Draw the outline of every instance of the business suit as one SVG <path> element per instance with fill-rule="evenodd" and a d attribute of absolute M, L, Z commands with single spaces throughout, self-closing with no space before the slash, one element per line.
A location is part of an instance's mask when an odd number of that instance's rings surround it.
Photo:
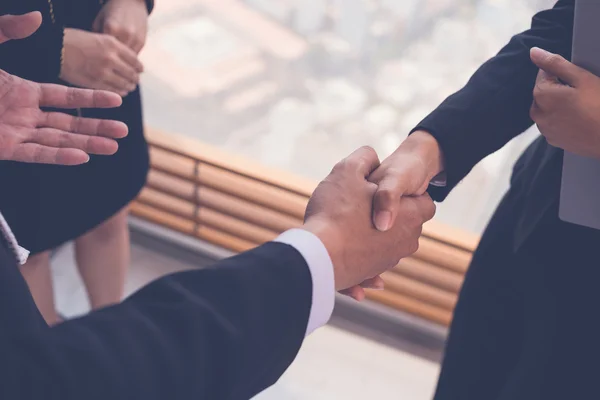
<path fill-rule="evenodd" d="M 549 146 L 541 136 L 528 148 L 515 165 L 509 190 L 486 229 L 466 277 L 455 312 L 436 396 L 436 400 L 498 400 L 586 398 L 600 398 L 600 389 L 597 385 L 600 327 L 594 316 L 600 303 L 600 292 L 596 289 L 600 276 L 594 244 L 600 244 L 600 232 L 562 222 L 557 217 L 563 151 Z M 447 184 L 444 188 L 432 187 L 428 190 L 435 200 L 442 201 L 452 189 L 481 159 L 497 150 L 534 124 L 529 115 L 538 68 L 531 62 L 529 52 L 532 47 L 539 47 L 570 59 L 575 0 L 560 0 L 552 10 L 542 11 L 533 18 L 531 29 L 515 36 L 505 48 L 477 71 L 465 87 L 444 102 L 416 128 L 430 132 L 437 139 L 444 156 Z"/>
<path fill-rule="evenodd" d="M 14 254 L 10 251 L 6 240 L 0 238 L 0 371 L 0 398 L 13 400 L 26 399 L 141 399 L 145 400 L 182 399 L 248 399 L 276 381 L 293 360 L 305 336 L 311 305 L 311 274 L 302 255 L 291 246 L 281 243 L 269 243 L 245 254 L 220 262 L 213 268 L 176 274 L 154 282 L 121 304 L 51 328 L 47 326 L 39 313 L 19 272 Z"/>

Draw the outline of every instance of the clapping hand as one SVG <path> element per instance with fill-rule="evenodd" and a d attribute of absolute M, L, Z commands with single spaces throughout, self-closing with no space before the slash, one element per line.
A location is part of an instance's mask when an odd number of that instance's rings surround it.
<path fill-rule="evenodd" d="M 143 66 L 134 51 L 111 35 L 86 31 L 77 29 L 67 28 L 64 33 L 64 58 L 60 75 L 61 79 L 75 86 L 93 89 L 108 90 L 118 94 L 124 96 L 135 90 L 139 82 L 140 74 L 143 70 Z"/>

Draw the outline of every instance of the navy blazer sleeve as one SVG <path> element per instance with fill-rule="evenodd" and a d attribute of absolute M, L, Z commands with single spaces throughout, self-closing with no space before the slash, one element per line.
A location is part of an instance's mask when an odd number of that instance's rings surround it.
<path fill-rule="evenodd" d="M 269 243 L 254 250 L 223 261 L 209 269 L 180 273 L 160 279 L 146 287 L 121 304 L 51 328 L 22 332 L 10 332 L 10 321 L 0 321 L 0 399 L 91 400 L 95 399 L 186 400 L 247 400 L 277 381 L 296 356 L 304 337 L 311 306 L 312 285 L 310 272 L 302 256 L 290 246 L 278 243 Z"/>
<path fill-rule="evenodd" d="M 534 16 L 530 29 L 513 37 L 509 43 L 494 57 L 480 67 L 464 88 L 448 98 L 413 130 L 427 130 L 437 139 L 444 155 L 447 180 L 447 186 L 443 188 L 430 187 L 429 192 L 435 200 L 442 201 L 449 193 L 470 171 L 480 160 L 501 148 L 513 138 L 528 129 L 533 123 L 529 115 L 538 68 L 531 62 L 529 52 L 532 47 L 539 47 L 560 54 L 570 60 L 574 12 L 574 0 L 559 0 L 552 9 L 541 12 Z"/>

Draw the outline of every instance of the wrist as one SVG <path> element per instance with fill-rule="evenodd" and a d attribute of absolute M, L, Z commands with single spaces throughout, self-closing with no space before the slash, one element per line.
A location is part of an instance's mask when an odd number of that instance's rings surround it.
<path fill-rule="evenodd" d="M 328 253 L 332 263 L 334 272 L 335 290 L 338 291 L 344 289 L 349 286 L 344 286 L 342 270 L 343 271 L 344 267 L 342 250 L 340 245 L 342 242 L 339 238 L 339 234 L 336 229 L 332 224 L 317 217 L 313 217 L 308 219 L 301 228 L 315 235 L 324 245 Z"/>
<path fill-rule="evenodd" d="M 443 154 L 438 142 L 433 135 L 426 131 L 422 130 L 418 130 L 411 134 L 400 146 L 397 151 L 411 154 L 418 157 L 421 161 L 427 173 L 428 179 L 430 180 L 445 171 Z"/>
<path fill-rule="evenodd" d="M 132 3 L 144 6 L 145 8 L 147 7 L 147 3 L 146 0 L 109 0 L 105 1 L 105 4 L 112 2 L 118 2 L 128 4 Z"/>

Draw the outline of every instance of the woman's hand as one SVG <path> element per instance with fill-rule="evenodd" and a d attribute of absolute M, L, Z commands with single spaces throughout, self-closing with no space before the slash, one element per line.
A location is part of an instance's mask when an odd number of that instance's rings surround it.
<path fill-rule="evenodd" d="M 21 15 L 4 15 L 0 16 L 0 44 L 10 40 L 26 38 L 34 33 L 40 26 L 42 22 L 42 17 L 41 13 L 36 11 Z"/>
<path fill-rule="evenodd" d="M 139 82 L 139 75 L 143 70 L 143 66 L 134 51 L 110 35 L 94 33 L 76 29 L 66 28 L 64 39 L 64 55 L 60 78 L 73 85 L 86 88 L 108 90 L 124 96 L 136 89 Z"/>
<path fill-rule="evenodd" d="M 0 70 L 0 160 L 67 165 L 77 165 L 89 161 L 88 154 L 111 155 L 117 151 L 118 145 L 115 139 L 121 138 L 127 135 L 127 126 L 121 122 L 97 119 L 77 118 L 66 114 L 54 112 L 43 112 L 39 107 L 68 108 L 107 108 L 118 107 L 122 101 L 116 94 L 102 91 L 72 88 L 50 84 L 40 84 L 22 79 Z"/>
<path fill-rule="evenodd" d="M 137 54 L 141 51 L 145 44 L 147 33 L 148 10 L 145 0 L 109 0 L 104 6 L 98 15 L 93 25 L 93 31 L 111 35 L 127 46 Z"/>

